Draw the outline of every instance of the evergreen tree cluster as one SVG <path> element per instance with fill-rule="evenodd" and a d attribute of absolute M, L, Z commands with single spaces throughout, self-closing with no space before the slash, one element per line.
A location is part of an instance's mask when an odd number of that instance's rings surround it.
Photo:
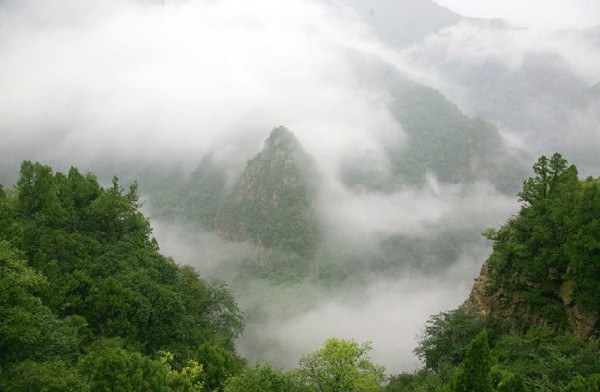
<path fill-rule="evenodd" d="M 509 304 L 516 298 L 523 298 L 527 308 L 520 311 L 521 322 L 550 325 L 555 328 L 571 331 L 583 336 L 598 336 L 600 312 L 600 213 L 600 180 L 590 178 L 580 182 L 575 165 L 570 164 L 558 153 L 549 158 L 542 156 L 533 167 L 535 175 L 525 181 L 519 196 L 523 204 L 519 214 L 497 231 L 489 230 L 486 235 L 494 244 L 494 250 L 488 262 L 487 295 L 506 298 Z"/>
<path fill-rule="evenodd" d="M 228 289 L 223 283 L 203 281 L 193 269 L 181 266 L 160 254 L 148 221 L 139 210 L 140 204 L 135 183 L 125 190 L 114 177 L 111 187 L 102 187 L 93 174 L 82 174 L 72 167 L 67 174 L 53 173 L 51 167 L 26 161 L 22 163 L 20 177 L 14 189 L 0 190 L 0 389 L 12 391 L 101 391 L 168 390 L 187 391 L 213 390 L 244 364 L 234 351 L 234 341 L 243 329 L 242 315 Z"/>
<path fill-rule="evenodd" d="M 600 374 L 600 342 L 598 338 L 600 261 L 600 180 L 591 178 L 579 180 L 576 169 L 558 153 L 549 158 L 542 156 L 533 167 L 534 175 L 525 181 L 519 196 L 523 204 L 518 214 L 497 231 L 489 228 L 485 234 L 495 245 L 484 271 L 483 303 L 474 304 L 471 299 L 458 309 L 432 316 L 425 327 L 415 352 L 424 363 L 424 369 L 412 374 L 401 374 L 391 378 L 386 391 L 554 391 L 598 391 Z"/>
<path fill-rule="evenodd" d="M 322 348 L 302 358 L 297 369 L 282 371 L 267 363 L 249 366 L 235 353 L 234 342 L 243 329 L 242 314 L 224 283 L 204 281 L 195 271 L 161 255 L 147 219 L 141 213 L 136 183 L 125 189 L 115 177 L 109 187 L 100 186 L 95 176 L 71 168 L 67 174 L 53 172 L 49 166 L 25 161 L 14 189 L 0 188 L 0 391 L 275 391 L 306 392 L 377 391 L 404 392 L 512 391 L 591 392 L 600 390 L 600 343 L 598 336 L 600 245 L 600 180 L 589 178 L 581 182 L 574 167 L 556 153 L 551 158 L 541 157 L 534 166 L 534 176 L 525 181 L 519 196 L 523 204 L 520 212 L 498 231 L 488 230 L 485 235 L 495 243 L 487 264 L 484 293 L 496 308 L 478 309 L 468 302 L 458 309 L 432 316 L 424 329 L 416 353 L 425 366 L 417 372 L 394 375 L 384 382 L 384 369 L 369 359 L 370 344 L 335 338 L 327 339 Z"/>

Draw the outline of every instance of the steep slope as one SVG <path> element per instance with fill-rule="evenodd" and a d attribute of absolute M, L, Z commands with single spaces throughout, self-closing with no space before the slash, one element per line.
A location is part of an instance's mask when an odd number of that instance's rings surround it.
<path fill-rule="evenodd" d="M 583 104 L 591 97 L 589 87 L 598 82 L 598 74 L 586 72 L 584 67 L 598 58 L 600 31 L 598 27 L 539 33 L 531 29 L 517 28 L 508 24 L 469 20 L 431 36 L 423 43 L 406 50 L 402 55 L 416 68 L 441 81 L 438 85 L 444 94 L 450 96 L 471 114 L 481 116 L 495 124 L 537 157 L 546 151 L 561 151 L 576 159 L 580 170 L 587 173 L 596 173 L 600 165 L 595 147 L 598 143 L 598 111 L 586 111 Z"/>
<path fill-rule="evenodd" d="M 234 342 L 243 329 L 243 318 L 231 293 L 224 284 L 204 281 L 193 268 L 181 266 L 159 252 L 149 222 L 141 212 L 135 183 L 126 191 L 115 177 L 111 187 L 102 187 L 93 174 L 82 174 L 73 167 L 67 173 L 53 172 L 49 166 L 25 161 L 15 188 L 5 192 L 0 184 L 0 368 L 0 390 L 15 391 L 53 390 L 59 391 L 126 390 L 199 390 L 202 383 L 210 390 L 220 389 L 226 377 L 243 364 L 235 351 Z"/>
<path fill-rule="evenodd" d="M 248 162 L 246 169 L 218 213 L 215 226 L 217 232 L 224 238 L 235 241 L 248 241 L 266 249 L 276 249 L 296 254 L 302 257 L 313 257 L 319 244 L 319 234 L 313 209 L 313 192 L 314 171 L 312 162 L 291 132 L 282 126 L 273 130 L 265 143 L 264 149 L 254 158 Z"/>
<path fill-rule="evenodd" d="M 390 143 L 386 145 L 386 153 L 390 162 L 389 173 L 376 172 L 365 166 L 363 162 L 355 157 L 348 157 L 343 175 L 347 184 L 385 191 L 393 191 L 406 184 L 416 184 L 424 182 L 428 173 L 435 175 L 440 182 L 447 183 L 471 182 L 485 179 L 491 181 L 503 192 L 512 193 L 517 191 L 516 186 L 525 173 L 519 152 L 511 151 L 505 143 L 496 127 L 481 118 L 473 118 L 464 114 L 457 105 L 436 90 L 408 79 L 386 64 L 366 59 L 358 65 L 362 69 L 371 69 L 365 73 L 364 78 L 371 85 L 385 85 L 390 92 L 388 105 L 397 122 L 401 125 L 406 137 L 398 143 Z"/>
<path fill-rule="evenodd" d="M 152 201 L 152 209 L 154 217 L 167 221 L 179 221 L 199 225 L 202 229 L 214 230 L 216 217 L 222 200 L 227 193 L 226 181 L 227 177 L 225 171 L 216 164 L 212 158 L 207 156 L 203 158 L 194 171 L 188 177 L 177 171 L 159 177 L 163 182 L 149 191 L 153 194 Z"/>
<path fill-rule="evenodd" d="M 495 365 L 483 372 L 491 377 L 497 391 L 542 391 L 557 392 L 581 390 L 597 390 L 600 383 L 600 346 L 599 342 L 600 299 L 600 179 L 588 178 L 581 182 L 576 169 L 557 153 L 549 158 L 542 156 L 533 167 L 535 175 L 524 182 L 519 197 L 523 204 L 519 213 L 498 230 L 488 229 L 485 234 L 494 244 L 493 252 L 485 263 L 468 299 L 457 309 L 431 316 L 424 328 L 415 352 L 424 364 L 425 370 L 412 374 L 402 374 L 391 378 L 388 391 L 428 390 L 473 390 L 473 388 L 456 388 L 456 382 L 470 360 L 469 348 L 483 329 L 489 333 L 489 356 Z M 449 370 L 455 374 L 449 384 Z"/>
<path fill-rule="evenodd" d="M 589 178 L 583 182 L 578 179 L 575 166 L 567 166 L 567 162 L 557 153 L 549 159 L 543 156 L 534 167 L 536 176 L 528 179 L 519 195 L 524 204 L 518 215 L 498 231 L 488 230 L 487 235 L 494 243 L 494 251 L 483 267 L 465 306 L 493 318 L 511 320 L 514 328 L 518 329 L 536 325 L 547 325 L 560 330 L 570 331 L 583 338 L 599 335 L 600 301 L 598 294 L 600 287 L 600 181 Z"/>
<path fill-rule="evenodd" d="M 394 89 L 394 112 L 409 138 L 409 148 L 397 148 L 390 151 L 393 157 L 395 173 L 399 176 L 407 172 L 431 170 L 443 181 L 448 182 L 460 182 L 488 176 L 493 162 L 497 155 L 497 149 L 502 143 L 497 129 L 482 119 L 469 117 L 463 114 L 457 106 L 436 90 L 404 80 L 399 80 Z"/>

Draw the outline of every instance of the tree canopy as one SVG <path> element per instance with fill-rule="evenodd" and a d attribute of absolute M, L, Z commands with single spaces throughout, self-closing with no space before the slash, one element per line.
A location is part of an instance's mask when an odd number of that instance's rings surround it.
<path fill-rule="evenodd" d="M 360 344 L 353 340 L 330 338 L 325 341 L 322 348 L 313 353 L 306 356 L 300 360 L 300 367 L 298 375 L 301 384 L 307 387 L 307 391 L 330 392 L 357 391 L 365 392 L 378 391 L 384 379 L 384 368 L 373 363 L 367 355 L 371 348 L 370 343 L 367 342 Z"/>
<path fill-rule="evenodd" d="M 200 390 L 204 382 L 202 368 L 212 369 L 201 348 L 209 345 L 229 359 L 220 366 L 229 368 L 217 373 L 211 370 L 210 385 L 218 389 L 226 378 L 241 367 L 242 360 L 235 352 L 234 341 L 243 329 L 243 319 L 231 292 L 224 283 L 204 281 L 192 268 L 181 266 L 160 254 L 148 220 L 141 212 L 136 183 L 124 188 L 115 177 L 109 187 L 102 187 L 93 174 L 82 174 L 74 167 L 66 174 L 54 173 L 48 165 L 24 161 L 14 191 L 0 191 L 0 388 L 4 390 L 38 390 L 35 383 L 43 382 L 56 390 L 130 390 L 134 384 L 143 390 Z"/>

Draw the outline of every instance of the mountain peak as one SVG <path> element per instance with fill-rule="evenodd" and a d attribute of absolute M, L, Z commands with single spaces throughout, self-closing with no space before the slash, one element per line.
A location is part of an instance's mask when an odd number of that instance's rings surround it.
<path fill-rule="evenodd" d="M 238 241 L 248 241 L 267 250 L 276 249 L 297 254 L 302 257 L 311 257 L 317 249 L 319 237 L 313 210 L 313 163 L 293 134 L 286 128 L 281 126 L 274 129 L 265 142 L 265 148 L 249 161 L 244 172 L 238 181 L 217 222 L 217 231 L 225 238 Z"/>
<path fill-rule="evenodd" d="M 287 145 L 292 144 L 297 145 L 299 144 L 294 134 L 285 127 L 284 126 L 280 126 L 273 129 L 268 137 L 265 142 L 268 146 Z"/>

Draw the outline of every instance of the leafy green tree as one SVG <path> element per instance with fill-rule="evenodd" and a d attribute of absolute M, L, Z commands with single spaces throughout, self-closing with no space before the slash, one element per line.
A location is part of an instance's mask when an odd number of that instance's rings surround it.
<path fill-rule="evenodd" d="M 0 183 L 0 239 L 3 239 L 16 245 L 16 244 L 21 242 L 23 234 L 21 225 L 13 218 L 14 212 L 14 206 L 16 203 L 15 197 L 7 194 L 2 185 Z"/>
<path fill-rule="evenodd" d="M 197 353 L 197 357 L 203 367 L 202 378 L 205 388 L 210 391 L 214 391 L 221 390 L 226 380 L 239 373 L 242 369 L 244 364 L 242 360 L 232 352 L 216 342 L 210 341 L 206 341 L 199 346 Z"/>
<path fill-rule="evenodd" d="M 43 361 L 58 355 L 71 355 L 76 349 L 77 338 L 69 326 L 69 322 L 74 320 L 59 320 L 42 301 L 39 296 L 39 292 L 47 282 L 43 276 L 25 264 L 22 253 L 15 249 L 5 241 L 0 241 L 0 353 L 0 365 L 7 365 L 28 359 Z"/>
<path fill-rule="evenodd" d="M 248 367 L 241 373 L 228 379 L 223 390 L 225 392 L 291 392 L 296 391 L 300 392 L 299 386 L 295 385 L 292 376 L 272 367 L 269 363 L 252 367 Z"/>
<path fill-rule="evenodd" d="M 38 163 L 33 163 L 29 161 L 24 161 L 21 166 L 20 176 L 17 182 L 17 187 L 19 203 L 19 207 L 18 212 L 27 217 L 34 217 L 39 219 L 48 224 L 57 224 L 66 215 L 58 197 L 57 189 L 52 171 L 49 166 Z"/>
<path fill-rule="evenodd" d="M 82 313 L 95 328 L 96 332 L 108 337 L 118 336 L 123 338 L 136 339 L 141 332 L 138 329 L 149 321 L 149 306 L 148 301 L 136 292 L 126 287 L 118 280 L 114 278 L 109 278 L 96 281 L 90 289 L 83 306 Z"/>
<path fill-rule="evenodd" d="M 0 389 L 13 392 L 29 392 L 33 391 L 46 392 L 84 392 L 89 391 L 88 387 L 82 376 L 78 373 L 76 369 L 69 367 L 60 359 L 50 360 L 52 361 L 38 362 L 27 360 L 19 363 L 10 369 L 4 383 L 0 383 Z"/>
<path fill-rule="evenodd" d="M 519 374 L 516 375 L 512 374 L 503 380 L 501 380 L 497 387 L 497 392 L 526 392 L 529 390 L 526 385 L 523 377 Z"/>
<path fill-rule="evenodd" d="M 600 371 L 600 343 L 595 340 L 585 340 L 569 334 L 559 333 L 547 327 L 541 326 L 532 328 L 523 334 L 519 333 L 507 334 L 498 339 L 492 351 L 493 356 L 498 360 L 499 366 L 512 373 L 522 375 L 528 388 L 533 391 L 558 391 L 567 384 L 578 374 L 588 375 Z"/>
<path fill-rule="evenodd" d="M 204 390 L 204 385 L 201 379 L 203 368 L 201 364 L 194 360 L 188 360 L 186 364 L 179 370 L 172 367 L 173 359 L 173 354 L 169 352 L 160 352 L 161 356 L 159 360 L 163 365 L 167 373 L 167 383 L 171 390 L 181 392 L 199 392 Z"/>
<path fill-rule="evenodd" d="M 384 380 L 384 367 L 372 363 L 367 354 L 372 349 L 369 342 L 360 344 L 353 340 L 331 338 L 326 340 L 322 348 L 300 359 L 300 367 L 297 374 L 299 383 L 306 387 L 308 391 L 331 392 L 356 391 L 364 392 L 379 391 Z"/>
<path fill-rule="evenodd" d="M 92 228 L 102 241 L 118 241 L 131 240 L 141 243 L 145 243 L 149 242 L 149 236 L 151 232 L 150 224 L 140 211 L 138 210 L 141 206 L 137 192 L 137 183 L 131 184 L 128 191 L 125 194 L 125 189 L 120 185 L 117 177 L 113 177 L 112 187 L 102 190 L 98 196 L 90 203 L 89 210 L 89 222 Z"/>
<path fill-rule="evenodd" d="M 456 371 L 450 383 L 449 388 L 449 392 L 471 392 L 475 391 L 482 392 L 489 392 L 493 391 L 491 373 L 492 359 L 488 342 L 487 330 L 483 329 L 471 342 L 468 347 L 464 360 Z"/>
<path fill-rule="evenodd" d="M 477 314 L 465 308 L 461 308 L 454 310 L 440 313 L 430 317 L 419 339 L 419 346 L 414 350 L 420 360 L 424 362 L 425 368 L 437 372 L 442 364 L 447 363 L 456 366 L 463 360 L 468 346 L 472 340 L 485 326 L 485 320 Z"/>
<path fill-rule="evenodd" d="M 391 376 L 385 388 L 385 392 L 434 392 L 442 387 L 444 378 L 440 376 L 440 372 L 435 373 L 426 369 L 422 369 L 414 373 L 402 373 L 397 375 Z"/>
<path fill-rule="evenodd" d="M 566 171 L 568 167 L 568 163 L 566 159 L 562 158 L 561 154 L 556 153 L 549 159 L 545 156 L 541 156 L 533 167 L 535 177 L 528 178 L 523 184 L 523 189 L 519 194 L 520 200 L 532 205 L 541 200 L 546 199 L 556 185 L 562 173 Z"/>
<path fill-rule="evenodd" d="M 168 382 L 168 370 L 160 361 L 149 358 L 137 352 L 132 352 L 123 348 L 118 340 L 98 340 L 90 349 L 89 353 L 81 358 L 78 364 L 79 371 L 85 378 L 91 390 L 96 391 L 126 392 L 158 391 L 169 391 Z"/>
<path fill-rule="evenodd" d="M 239 364 L 233 342 L 243 328 L 243 317 L 228 287 L 222 283 L 207 283 L 191 268 L 184 268 L 159 253 L 156 242 L 152 239 L 149 222 L 139 210 L 140 206 L 136 183 L 125 190 L 115 177 L 112 187 L 102 188 L 92 174 L 82 175 L 73 167 L 67 175 L 52 172 L 51 167 L 25 161 L 21 169 L 21 176 L 13 193 L 0 189 L 0 353 L 0 390 L 155 390 L 198 391 L 204 379 L 220 386 Z M 197 350 L 208 342 L 218 347 L 203 357 L 209 372 L 204 378 Z M 172 353 L 168 360 L 163 359 L 162 352 Z M 64 380 L 51 380 L 52 373 Z M 118 336 L 122 342 L 105 339 Z"/>
<path fill-rule="evenodd" d="M 594 323 L 585 327 L 576 324 L 567 309 L 577 305 L 586 316 L 579 319 L 591 318 L 600 304 L 596 293 L 599 288 L 600 268 L 599 224 L 600 216 L 600 187 L 597 180 L 589 179 L 583 182 L 578 179 L 576 167 L 569 164 L 560 154 L 556 153 L 549 159 L 542 156 L 534 166 L 535 176 L 526 180 L 519 196 L 524 203 L 519 213 L 499 230 L 488 236 L 494 243 L 494 250 L 488 261 L 488 294 L 510 298 L 517 295 L 524 300 L 519 303 L 504 302 L 509 306 L 516 306 L 512 313 L 527 316 L 522 320 L 513 320 L 514 328 L 527 328 L 532 322 L 551 325 L 561 330 L 574 330 L 585 337 L 597 332 Z"/>

